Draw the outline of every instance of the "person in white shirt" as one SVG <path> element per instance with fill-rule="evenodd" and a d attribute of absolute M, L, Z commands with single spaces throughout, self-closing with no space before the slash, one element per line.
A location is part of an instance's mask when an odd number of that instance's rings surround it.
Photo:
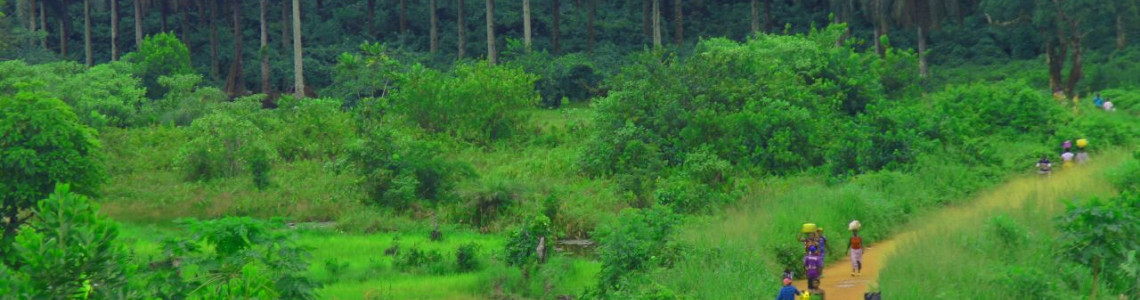
<path fill-rule="evenodd" d="M 1112 102 L 1108 99 L 1106 97 L 1106 100 L 1104 104 L 1103 105 L 1103 109 L 1106 111 L 1115 111 L 1115 109 Z"/>

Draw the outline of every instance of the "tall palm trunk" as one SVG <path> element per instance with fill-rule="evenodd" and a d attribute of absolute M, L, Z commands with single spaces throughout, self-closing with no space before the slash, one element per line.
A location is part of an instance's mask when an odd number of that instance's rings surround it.
<path fill-rule="evenodd" d="M 466 39 L 464 9 L 465 4 L 464 0 L 457 0 L 457 24 L 458 28 L 457 30 L 458 40 L 457 59 L 463 59 L 465 55 L 466 47 Z"/>
<path fill-rule="evenodd" d="M 759 14 L 759 0 L 751 0 L 751 30 L 752 34 L 756 34 L 760 31 Z"/>
<path fill-rule="evenodd" d="M 526 52 L 530 53 L 532 46 L 532 34 L 530 8 L 530 0 L 523 0 L 523 13 L 524 35 L 524 44 Z"/>
<path fill-rule="evenodd" d="M 119 21 L 118 12 L 118 4 L 119 0 L 111 0 L 110 6 L 111 14 L 111 61 L 118 61 L 118 25 Z"/>
<path fill-rule="evenodd" d="M 260 0 L 260 41 L 261 43 L 259 53 L 261 57 L 261 89 L 263 94 L 269 94 L 270 90 L 269 81 L 270 75 L 268 46 L 268 33 L 266 13 L 267 11 L 267 0 Z"/>
<path fill-rule="evenodd" d="M 652 7 L 653 15 L 653 21 L 652 19 L 653 27 L 653 40 L 654 48 L 661 48 L 662 44 L 661 26 L 660 21 L 661 16 L 660 11 L 660 0 L 653 0 L 653 9 Z"/>
<path fill-rule="evenodd" d="M 232 97 L 244 95 L 243 64 L 243 50 L 241 18 L 241 8 L 242 6 L 240 1 L 232 1 L 232 18 L 234 50 L 230 70 L 226 82 L 226 92 Z"/>
<path fill-rule="evenodd" d="M 28 11 L 28 24 L 29 32 L 35 33 L 37 30 L 37 26 L 38 24 L 36 20 L 37 12 L 37 6 L 35 0 L 29 0 L 28 2 L 29 6 Z M 35 45 L 35 38 L 29 40 L 29 44 Z"/>
<path fill-rule="evenodd" d="M 675 34 L 675 43 L 679 46 L 683 45 L 684 38 L 683 37 L 683 9 L 681 0 L 674 0 L 675 26 L 676 27 Z"/>
<path fill-rule="evenodd" d="M 211 76 L 218 79 L 220 73 L 219 58 L 218 58 L 217 21 L 217 0 L 206 0 L 209 1 L 210 17 L 210 36 L 211 58 Z"/>
<path fill-rule="evenodd" d="M 430 52 L 434 54 L 438 52 L 439 44 L 438 31 L 438 22 L 437 5 L 436 0 L 430 0 L 429 6 L 430 12 L 430 30 L 429 34 L 430 42 Z"/>
<path fill-rule="evenodd" d="M 493 66 L 497 63 L 497 55 L 495 47 L 494 13 L 494 0 L 486 0 L 486 22 L 488 58 L 488 63 Z"/>
<path fill-rule="evenodd" d="M 595 20 L 596 4 L 596 0 L 588 0 L 588 19 L 587 23 L 588 31 L 588 50 L 590 54 L 594 54 L 595 44 Z"/>
<path fill-rule="evenodd" d="M 295 98 L 299 99 L 303 99 L 305 95 L 304 90 L 305 89 L 303 72 L 302 49 L 302 37 L 300 11 L 300 7 L 299 0 L 293 0 L 292 11 L 293 9 L 293 32 L 294 66 L 294 77 L 295 81 L 294 86 L 295 92 Z"/>
<path fill-rule="evenodd" d="M 141 49 L 141 45 L 143 41 L 142 16 L 142 5 L 141 0 L 133 0 L 134 10 L 135 28 L 135 32 L 136 50 Z"/>
<path fill-rule="evenodd" d="M 561 48 L 560 45 L 560 0 L 552 0 L 552 33 L 553 51 L 555 54 L 560 53 Z"/>
<path fill-rule="evenodd" d="M 84 7 L 85 29 L 84 37 L 85 51 L 86 65 L 89 67 L 93 66 L 92 48 L 91 41 L 91 29 L 90 6 L 90 0 L 84 0 Z"/>

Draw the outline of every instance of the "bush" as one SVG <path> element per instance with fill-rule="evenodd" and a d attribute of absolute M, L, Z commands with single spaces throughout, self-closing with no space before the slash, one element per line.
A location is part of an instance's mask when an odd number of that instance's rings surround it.
<path fill-rule="evenodd" d="M 553 250 L 553 245 L 554 237 L 551 232 L 550 225 L 550 220 L 545 216 L 539 215 L 532 218 L 511 235 L 504 247 L 504 261 L 510 266 L 514 266 L 526 269 L 533 263 L 537 262 L 535 254 L 540 238 L 545 237 L 548 242 L 547 246 L 549 250 Z M 553 251 L 548 251 L 548 253 L 553 253 Z"/>
<path fill-rule="evenodd" d="M 617 290 L 621 288 L 623 279 L 640 271 L 646 270 L 653 265 L 653 258 L 661 254 L 662 245 L 667 244 L 671 240 L 674 228 L 680 221 L 667 206 L 657 206 L 649 209 L 629 209 L 622 211 L 617 220 L 600 226 L 593 235 L 599 243 L 598 255 L 602 263 L 602 268 L 599 274 L 599 287 L 602 292 Z"/>
<path fill-rule="evenodd" d="M 456 251 L 456 268 L 461 272 L 467 272 L 477 270 L 480 266 L 478 259 L 479 245 L 474 243 L 470 243 L 460 246 Z"/>
<path fill-rule="evenodd" d="M 192 74 L 193 69 L 190 63 L 190 56 L 188 48 L 172 33 L 159 33 L 145 38 L 137 52 L 127 55 L 123 59 L 134 64 L 137 75 L 143 79 L 144 85 L 147 89 L 147 96 L 152 99 L 162 98 L 168 91 L 168 87 L 159 83 L 159 78 L 165 76 Z"/>
<path fill-rule="evenodd" d="M 279 117 L 282 127 L 273 132 L 275 144 L 278 152 L 282 158 L 289 161 L 301 159 L 319 159 L 328 161 L 335 160 L 337 156 L 344 153 L 350 140 L 355 132 L 353 127 L 351 115 L 341 110 L 339 101 L 324 98 L 296 100 L 286 96 L 279 104 L 275 112 Z"/>
<path fill-rule="evenodd" d="M 194 120 L 203 116 L 209 112 L 211 107 L 226 100 L 227 96 L 219 89 L 202 85 L 202 76 L 195 74 L 184 74 L 182 75 L 163 76 L 158 79 L 158 84 L 167 89 L 161 98 L 143 106 L 142 112 L 145 123 L 151 124 L 156 123 L 189 126 Z"/>
<path fill-rule="evenodd" d="M 511 136 L 526 118 L 522 110 L 532 106 L 537 96 L 533 88 L 536 78 L 520 69 L 501 66 L 490 67 L 485 64 L 458 64 L 449 74 L 419 66 L 415 66 L 402 76 L 397 90 L 393 92 L 391 97 L 394 110 L 403 114 L 422 128 L 431 132 L 445 133 L 462 140 L 484 144 Z"/>
<path fill-rule="evenodd" d="M 364 133 L 364 137 L 353 144 L 349 150 L 349 161 L 353 162 L 355 169 L 363 178 L 362 183 L 371 200 L 379 204 L 399 209 L 406 208 L 419 198 L 436 202 L 451 198 L 457 180 L 473 175 L 470 165 L 448 160 L 442 157 L 440 146 L 434 143 L 418 141 L 398 140 L 394 132 L 378 128 Z"/>
<path fill-rule="evenodd" d="M 438 251 L 432 250 L 422 250 L 414 246 L 407 249 L 401 249 L 393 264 L 397 269 L 406 272 L 411 272 L 422 271 L 426 268 L 439 263 L 442 261 L 442 256 Z"/>
<path fill-rule="evenodd" d="M 1 228 L 17 228 L 25 219 L 24 214 L 52 192 L 57 183 L 70 183 L 74 192 L 86 195 L 93 195 L 105 179 L 101 159 L 100 143 L 93 130 L 79 123 L 79 119 L 64 102 L 41 93 L 19 92 L 14 95 L 0 95 L 0 154 L 0 166 L 4 179 L 0 181 L 0 202 L 4 203 L 0 209 Z M 10 253 L 9 248 L 16 231 L 6 229 L 0 242 L 0 253 Z"/>
<path fill-rule="evenodd" d="M 186 179 L 195 181 L 237 176 L 248 172 L 252 173 L 256 184 L 260 188 L 264 187 L 270 161 L 277 155 L 266 141 L 261 130 L 247 118 L 240 118 L 229 112 L 219 111 L 194 121 L 190 128 L 192 139 L 181 147 L 174 161 L 176 168 L 180 169 Z"/>

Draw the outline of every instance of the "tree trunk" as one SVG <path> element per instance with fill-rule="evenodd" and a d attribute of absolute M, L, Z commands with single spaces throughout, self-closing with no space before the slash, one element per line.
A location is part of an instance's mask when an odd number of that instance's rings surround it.
<path fill-rule="evenodd" d="M 60 17 L 57 21 L 59 25 L 59 37 L 60 51 L 60 55 L 65 58 L 68 56 L 67 29 L 66 23 L 63 21 L 64 17 Z"/>
<path fill-rule="evenodd" d="M 169 13 L 168 0 L 160 0 L 160 12 L 161 28 L 160 32 L 164 33 L 168 32 L 168 21 L 167 23 Z"/>
<path fill-rule="evenodd" d="M 366 15 L 367 19 L 366 24 L 366 35 L 370 38 L 375 38 L 374 31 L 375 8 L 376 0 L 367 0 L 366 9 Z"/>
<path fill-rule="evenodd" d="M 1100 270 L 1100 257 L 1098 256 L 1094 258 L 1093 267 L 1092 289 L 1091 292 L 1090 300 L 1098 299 L 1096 297 L 1098 289 L 1098 282 Z"/>
<path fill-rule="evenodd" d="M 764 0 L 764 32 L 772 32 L 773 21 L 772 20 L 771 10 L 772 0 Z"/>
<path fill-rule="evenodd" d="M 304 91 L 305 89 L 303 71 L 302 50 L 302 35 L 300 9 L 300 0 L 293 0 L 292 10 L 293 12 L 293 32 L 294 68 L 294 77 L 295 81 L 294 86 L 294 97 L 297 99 L 303 99 L 305 95 Z"/>
<path fill-rule="evenodd" d="M 134 8 L 135 28 L 135 32 L 136 50 L 141 49 L 141 45 L 143 41 L 142 16 L 142 5 L 141 0 L 133 0 Z"/>
<path fill-rule="evenodd" d="M 260 0 L 260 38 L 261 46 L 259 51 L 261 58 L 261 77 L 262 93 L 269 94 L 270 92 L 269 80 L 270 76 L 268 46 L 268 33 L 266 13 L 267 11 L 267 0 Z"/>
<path fill-rule="evenodd" d="M 182 32 L 182 40 L 187 46 L 192 53 L 193 49 L 190 42 L 190 27 L 189 23 L 190 17 L 190 11 L 184 3 L 183 5 L 176 5 L 176 9 L 181 15 L 180 25 Z"/>
<path fill-rule="evenodd" d="M 524 43 L 527 54 L 531 51 L 532 45 L 532 30 L 531 25 L 530 4 L 530 0 L 523 0 L 523 12 L 524 34 Z"/>
<path fill-rule="evenodd" d="M 921 26 L 916 26 L 917 30 L 918 46 L 918 53 L 917 53 L 919 61 L 919 78 L 928 78 L 928 68 L 926 60 L 925 52 L 926 46 L 926 39 L 925 32 Z"/>
<path fill-rule="evenodd" d="M 217 0 L 206 0 L 209 1 L 210 19 L 210 31 L 211 63 L 211 74 L 213 78 L 218 78 L 220 73 L 217 33 Z"/>
<path fill-rule="evenodd" d="M 90 6 L 90 0 L 84 0 L 84 13 L 85 21 L 84 44 L 85 51 L 86 65 L 89 67 L 93 66 L 92 48 L 91 41 L 91 29 Z"/>
<path fill-rule="evenodd" d="M 652 9 L 653 13 L 652 25 L 653 29 L 653 42 L 654 48 L 661 48 L 662 44 L 661 26 L 660 21 L 661 16 L 660 9 L 660 0 L 653 0 L 653 5 Z"/>
<path fill-rule="evenodd" d="M 430 12 L 430 30 L 429 34 L 430 42 L 430 52 L 434 54 L 438 52 L 439 45 L 438 32 L 438 23 L 437 5 L 436 0 L 430 0 L 429 6 Z"/>
<path fill-rule="evenodd" d="M 497 61 L 497 54 L 495 48 L 495 40 L 494 15 L 494 0 L 486 0 L 486 13 L 487 49 L 488 64 L 494 66 Z"/>
<path fill-rule="evenodd" d="M 28 26 L 29 32 L 34 33 L 37 31 L 37 24 L 36 19 L 37 11 L 36 2 L 37 1 L 33 0 L 28 1 L 29 7 L 28 11 L 29 19 Z M 30 39 L 31 44 L 35 45 L 35 38 Z"/>
<path fill-rule="evenodd" d="M 1123 50 L 1126 45 L 1126 30 L 1125 25 L 1122 17 L 1123 13 L 1119 11 L 1116 14 L 1116 23 L 1117 39 L 1116 37 L 1117 50 Z"/>
<path fill-rule="evenodd" d="M 282 1 L 281 18 L 281 36 L 282 50 L 285 51 L 290 48 L 290 41 L 293 39 L 290 35 L 289 28 L 291 27 L 290 22 L 291 18 L 290 1 Z"/>
<path fill-rule="evenodd" d="M 458 27 L 457 31 L 458 35 L 458 51 L 457 55 L 458 59 L 463 59 L 465 55 L 466 46 L 465 35 L 465 23 L 464 12 L 465 0 L 457 0 L 457 23 Z"/>
<path fill-rule="evenodd" d="M 652 13 L 651 6 L 652 8 L 651 0 L 643 0 L 642 11 L 642 32 L 645 39 L 646 43 L 648 43 L 652 40 L 651 29 L 651 19 Z"/>
<path fill-rule="evenodd" d="M 1057 40 L 1052 39 L 1048 39 L 1046 43 L 1046 58 L 1049 69 L 1049 80 L 1050 90 L 1055 93 L 1061 92 L 1063 88 L 1061 88 L 1063 65 L 1067 51 Z"/>
<path fill-rule="evenodd" d="M 751 0 L 751 31 L 754 35 L 758 33 L 760 29 L 759 16 L 759 4 L 758 0 Z"/>
<path fill-rule="evenodd" d="M 553 52 L 556 54 L 560 53 L 561 48 L 560 45 L 560 33 L 559 29 L 560 23 L 560 0 L 552 0 L 552 32 Z"/>
<path fill-rule="evenodd" d="M 399 0 L 399 23 L 400 33 L 403 34 L 407 32 L 406 4 L 406 0 Z"/>
<path fill-rule="evenodd" d="M 588 50 L 590 54 L 594 54 L 595 44 L 595 24 L 596 0 L 588 0 L 588 18 L 587 22 L 588 32 Z"/>
<path fill-rule="evenodd" d="M 47 5 L 39 5 L 39 12 L 40 30 L 44 32 L 43 36 L 40 40 L 41 44 L 41 48 L 47 52 L 47 33 L 45 7 Z"/>
<path fill-rule="evenodd" d="M 1082 43 L 1081 41 L 1082 37 L 1078 32 L 1074 32 L 1074 36 L 1070 40 L 1069 48 L 1071 48 L 1072 58 L 1070 69 L 1069 76 L 1065 85 L 1065 92 L 1067 96 L 1071 97 L 1076 95 L 1075 90 L 1076 84 L 1082 79 L 1083 75 Z M 1075 24 L 1073 28 L 1079 28 Z"/>
<path fill-rule="evenodd" d="M 120 0 L 111 0 L 110 11 L 111 9 L 111 61 L 118 61 L 118 2 Z"/>
<path fill-rule="evenodd" d="M 675 35 L 675 42 L 678 46 L 682 46 L 684 41 L 683 36 L 683 9 L 681 0 L 674 0 L 674 9 L 676 26 Z"/>
<path fill-rule="evenodd" d="M 884 0 L 873 0 L 872 5 L 875 9 L 870 13 L 872 14 L 873 24 L 872 26 L 874 29 L 873 41 L 875 48 L 876 53 L 881 57 L 879 58 L 885 58 L 885 50 L 884 46 L 881 42 L 881 38 L 884 33 L 881 25 L 880 18 L 882 18 L 881 3 Z"/>
<path fill-rule="evenodd" d="M 243 69 L 243 51 L 241 17 L 241 8 L 242 6 L 240 1 L 232 1 L 232 18 L 234 50 L 233 59 L 226 82 L 226 91 L 229 96 L 234 97 L 240 96 L 244 94 Z"/>

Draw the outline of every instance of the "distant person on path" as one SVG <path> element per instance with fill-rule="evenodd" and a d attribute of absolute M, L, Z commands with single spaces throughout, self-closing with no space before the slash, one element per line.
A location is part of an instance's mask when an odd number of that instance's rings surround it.
<path fill-rule="evenodd" d="M 1068 152 L 1070 151 L 1072 146 L 1072 142 L 1068 140 L 1067 140 L 1062 143 L 1062 152 Z"/>
<path fill-rule="evenodd" d="M 815 246 L 810 248 L 809 253 L 805 258 L 804 264 L 807 277 L 808 287 L 809 290 L 813 290 L 818 288 L 819 278 L 822 276 L 823 260 L 819 253 L 819 248 Z"/>
<path fill-rule="evenodd" d="M 1101 93 L 1097 92 L 1095 97 L 1093 101 L 1094 106 L 1097 108 L 1102 108 L 1105 102 L 1106 101 L 1102 99 L 1100 94 Z"/>
<path fill-rule="evenodd" d="M 1068 168 L 1073 166 L 1074 154 L 1068 150 L 1066 148 L 1066 151 L 1061 154 L 1061 157 L 1063 161 L 1063 167 Z"/>
<path fill-rule="evenodd" d="M 861 272 L 863 252 L 863 242 L 862 238 L 858 234 L 858 230 L 852 230 L 852 236 L 849 240 L 849 243 L 847 248 L 850 255 L 852 266 L 852 276 L 861 276 Z"/>
<path fill-rule="evenodd" d="M 780 290 L 775 300 L 797 300 L 797 296 L 801 293 L 792 284 L 792 280 L 784 277 L 783 282 L 783 286 Z"/>
<path fill-rule="evenodd" d="M 1104 104 L 1103 105 L 1103 109 L 1106 111 L 1115 111 L 1115 108 L 1111 101 L 1106 98 L 1106 100 Z"/>
<path fill-rule="evenodd" d="M 823 231 L 821 226 L 817 230 L 819 253 L 821 257 L 826 257 L 826 253 L 828 248 L 827 244 L 827 240 L 824 236 Z"/>
<path fill-rule="evenodd" d="M 1039 170 L 1039 174 L 1047 174 L 1051 172 L 1051 163 L 1047 156 L 1043 155 L 1041 159 L 1037 162 L 1036 166 Z"/>
<path fill-rule="evenodd" d="M 783 273 L 782 276 L 785 279 L 789 280 L 794 279 L 794 272 L 789 268 L 785 268 Z"/>

